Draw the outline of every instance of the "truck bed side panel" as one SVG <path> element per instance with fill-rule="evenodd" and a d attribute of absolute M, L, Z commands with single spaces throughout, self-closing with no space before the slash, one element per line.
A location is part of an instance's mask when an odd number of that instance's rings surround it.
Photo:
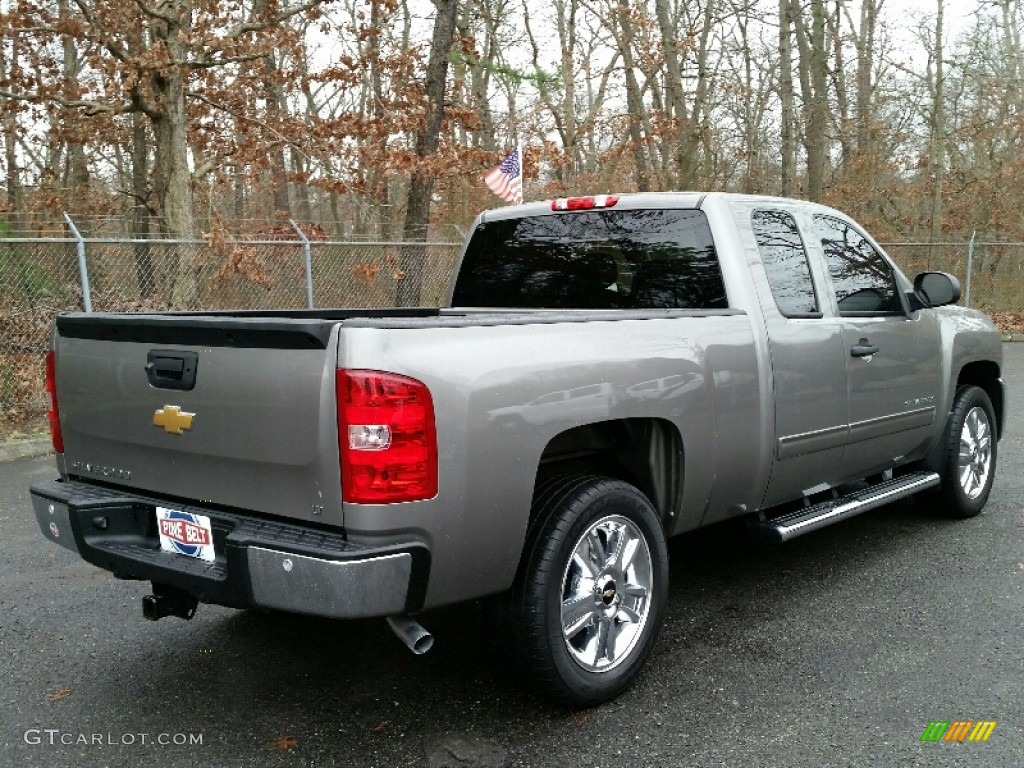
<path fill-rule="evenodd" d="M 377 367 L 417 378 L 427 384 L 434 395 L 439 453 L 439 494 L 430 501 L 384 506 L 346 504 L 345 518 L 350 540 L 368 543 L 384 542 L 412 534 L 424 538 L 432 552 L 431 578 L 426 599 L 427 607 L 502 590 L 512 584 L 525 538 L 535 477 L 544 448 L 558 434 L 573 427 L 613 419 L 653 417 L 671 421 L 681 433 L 685 457 L 685 484 L 679 529 L 696 527 L 704 516 L 709 498 L 720 504 L 753 503 L 761 490 L 752 480 L 758 447 L 758 379 L 752 332 L 746 315 L 734 314 L 663 319 L 410 329 L 342 328 L 342 364 L 348 368 Z M 729 492 L 711 492 L 720 481 Z"/>

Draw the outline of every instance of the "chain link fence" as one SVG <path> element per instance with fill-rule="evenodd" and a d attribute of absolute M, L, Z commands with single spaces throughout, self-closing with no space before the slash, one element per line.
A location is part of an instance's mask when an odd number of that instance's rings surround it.
<path fill-rule="evenodd" d="M 1024 312 L 1024 242 L 975 242 L 960 242 L 942 243 L 889 243 L 882 246 L 910 278 L 923 271 L 943 271 L 954 275 L 960 280 L 964 295 L 960 302 L 993 314 L 1019 314 Z"/>
<path fill-rule="evenodd" d="M 296 309 L 338 307 L 440 306 L 445 303 L 461 245 L 454 243 L 360 243 L 298 240 L 209 241 L 0 238 L 0 422 L 27 422 L 45 412 L 47 402 L 41 385 L 42 367 L 54 316 L 62 311 L 131 312 L 168 310 L 177 290 L 191 296 L 189 304 L 204 310 Z"/>
<path fill-rule="evenodd" d="M 342 307 L 439 306 L 445 304 L 461 245 L 454 243 L 377 243 L 294 240 L 209 241 L 135 240 L 92 238 L 0 238 L 0 422 L 26 422 L 39 417 L 47 406 L 41 384 L 42 364 L 54 315 L 62 311 L 133 312 L 166 310 L 175 290 L 191 291 L 193 305 L 206 310 L 244 310 Z M 910 277 L 926 269 L 950 272 L 962 281 L 967 302 L 967 262 L 971 262 L 970 304 L 994 314 L 1024 314 L 1024 243 L 890 243 L 884 247 Z"/>

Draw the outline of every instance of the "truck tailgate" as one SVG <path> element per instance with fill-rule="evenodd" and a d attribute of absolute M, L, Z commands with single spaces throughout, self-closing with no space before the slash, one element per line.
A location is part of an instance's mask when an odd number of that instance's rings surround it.
<path fill-rule="evenodd" d="M 165 315 L 122 317 L 70 315 L 58 317 L 56 345 L 57 387 L 67 474 L 190 501 L 338 525 L 342 525 L 335 400 L 336 324 L 325 320 L 276 318 L 264 320 Z M 194 374 L 194 383 L 180 381 Z"/>

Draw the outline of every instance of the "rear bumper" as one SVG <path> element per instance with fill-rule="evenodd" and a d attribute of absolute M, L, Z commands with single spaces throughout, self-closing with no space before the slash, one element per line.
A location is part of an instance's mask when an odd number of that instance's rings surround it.
<path fill-rule="evenodd" d="M 85 561 L 112 572 L 117 578 L 147 580 L 186 591 L 201 602 L 237 607 L 258 607 L 337 618 L 354 618 L 394 615 L 418 610 L 423 605 L 430 560 L 428 549 L 417 541 L 369 548 L 348 542 L 340 532 L 298 524 L 272 521 L 204 507 L 196 507 L 71 480 L 49 480 L 31 486 L 32 504 L 42 533 L 47 538 L 79 554 Z M 216 556 L 213 563 L 160 550 L 154 510 L 159 505 L 210 517 Z"/>

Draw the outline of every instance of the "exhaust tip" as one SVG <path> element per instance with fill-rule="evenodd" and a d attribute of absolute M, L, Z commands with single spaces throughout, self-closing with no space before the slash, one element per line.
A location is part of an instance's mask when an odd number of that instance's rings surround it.
<path fill-rule="evenodd" d="M 389 626 L 399 639 L 416 655 L 421 655 L 427 652 L 432 648 L 434 641 L 432 634 L 412 618 L 405 616 L 391 616 L 386 619 Z"/>

